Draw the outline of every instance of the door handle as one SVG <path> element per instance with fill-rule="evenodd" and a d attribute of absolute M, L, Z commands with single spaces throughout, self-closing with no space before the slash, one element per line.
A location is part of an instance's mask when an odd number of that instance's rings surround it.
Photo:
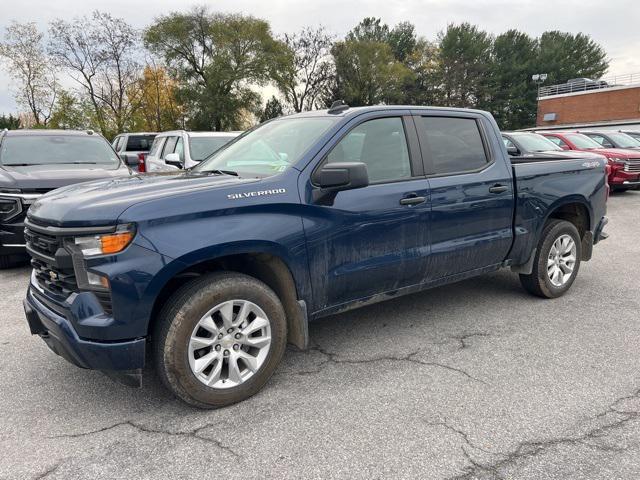
<path fill-rule="evenodd" d="M 425 202 L 425 197 L 418 196 L 414 194 L 413 195 L 405 197 L 400 200 L 400 204 L 403 205 L 414 205 L 419 204 Z"/>
<path fill-rule="evenodd" d="M 502 193 L 508 191 L 508 186 L 497 184 L 489 188 L 489 192 L 495 194 L 496 194 Z"/>

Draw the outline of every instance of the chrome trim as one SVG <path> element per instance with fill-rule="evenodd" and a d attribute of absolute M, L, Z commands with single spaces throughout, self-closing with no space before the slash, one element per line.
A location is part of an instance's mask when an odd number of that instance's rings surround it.
<path fill-rule="evenodd" d="M 40 226 L 33 223 L 28 218 L 24 220 L 25 227 L 26 227 L 34 231 L 54 236 L 67 236 L 86 235 L 106 233 L 111 233 L 115 232 L 117 227 L 116 225 L 108 226 L 82 227 L 66 227 L 44 226 Z"/>
<path fill-rule="evenodd" d="M 0 192 L 0 197 L 8 197 L 19 198 L 23 200 L 36 200 L 44 194 L 35 194 L 13 193 L 4 193 Z"/>
<path fill-rule="evenodd" d="M 26 247 L 26 244 L 0 244 L 0 246 L 5 247 Z"/>

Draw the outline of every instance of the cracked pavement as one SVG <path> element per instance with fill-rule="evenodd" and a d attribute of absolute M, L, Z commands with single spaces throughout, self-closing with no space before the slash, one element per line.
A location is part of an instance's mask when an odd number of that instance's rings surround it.
<path fill-rule="evenodd" d="M 195 410 L 170 397 L 150 370 L 145 373 L 143 389 L 134 390 L 114 383 L 100 373 L 80 370 L 50 352 L 39 338 L 30 336 L 20 304 L 28 281 L 28 268 L 0 271 L 0 479 L 100 479 L 257 478 L 405 478 L 486 480 L 509 479 L 640 479 L 640 345 L 640 191 L 612 196 L 609 202 L 609 240 L 595 247 L 593 260 L 583 265 L 573 289 L 564 298 L 548 301 L 528 296 L 520 287 L 516 276 L 504 271 L 341 314 L 309 325 L 313 347 L 304 353 L 289 349 L 279 370 L 261 393 L 238 405 L 215 411 Z"/>

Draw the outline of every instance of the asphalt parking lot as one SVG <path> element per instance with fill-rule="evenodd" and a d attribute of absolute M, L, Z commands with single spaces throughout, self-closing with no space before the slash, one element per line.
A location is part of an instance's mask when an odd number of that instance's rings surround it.
<path fill-rule="evenodd" d="M 505 271 L 335 316 L 309 326 L 314 346 L 309 352 L 288 351 L 283 364 L 266 388 L 252 399 L 225 409 L 210 412 L 193 409 L 172 398 L 148 371 L 143 389 L 134 390 L 115 384 L 100 373 L 80 370 L 50 352 L 39 338 L 29 335 L 21 305 L 28 278 L 28 268 L 0 271 L 0 479 L 231 478 L 346 478 L 567 479 L 640 479 L 640 192 L 628 192 L 609 199 L 610 238 L 596 248 L 593 260 L 584 264 L 570 293 L 552 301 L 533 298 L 521 289 L 516 276 Z"/>

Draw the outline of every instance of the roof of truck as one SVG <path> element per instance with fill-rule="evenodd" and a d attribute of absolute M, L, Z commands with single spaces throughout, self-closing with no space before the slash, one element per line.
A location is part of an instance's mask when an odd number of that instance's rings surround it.
<path fill-rule="evenodd" d="M 487 115 L 485 111 L 474 109 L 448 107 L 430 106 L 402 105 L 376 105 L 372 106 L 354 107 L 344 106 L 335 110 L 335 112 L 331 112 L 331 109 L 316 110 L 297 113 L 281 117 L 280 118 L 310 117 L 323 116 L 338 116 L 345 117 L 369 112 L 382 111 L 405 110 L 438 111 L 461 112 L 471 112 L 484 114 Z"/>
<path fill-rule="evenodd" d="M 100 136 L 99 134 L 91 130 L 73 130 L 51 129 L 19 129 L 15 130 L 7 130 L 5 133 L 6 136 L 41 136 L 54 135 L 61 136 L 59 135 L 70 136 L 86 136 L 93 135 Z"/>

